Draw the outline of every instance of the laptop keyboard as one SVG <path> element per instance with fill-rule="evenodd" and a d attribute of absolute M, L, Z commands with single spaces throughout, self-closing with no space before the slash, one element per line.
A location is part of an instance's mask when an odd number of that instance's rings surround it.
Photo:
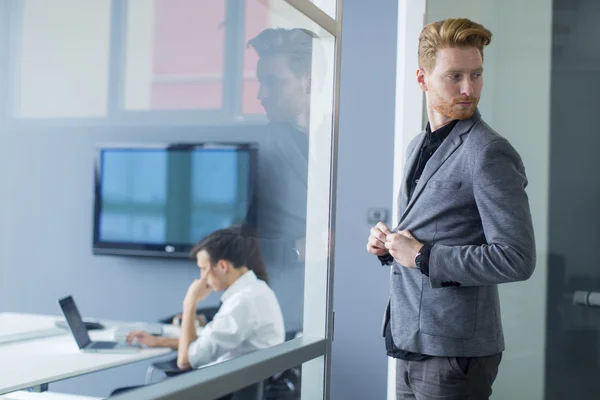
<path fill-rule="evenodd" d="M 116 343 L 114 342 L 104 341 L 100 341 L 98 342 L 94 342 L 90 348 L 91 349 L 111 349 L 115 347 L 116 345 Z"/>

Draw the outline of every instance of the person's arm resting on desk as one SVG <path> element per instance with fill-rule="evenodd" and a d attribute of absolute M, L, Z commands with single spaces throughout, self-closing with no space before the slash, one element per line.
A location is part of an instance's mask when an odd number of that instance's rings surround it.
<path fill-rule="evenodd" d="M 166 347 L 177 350 L 178 348 L 178 338 L 157 337 L 144 331 L 137 330 L 139 331 L 133 331 L 129 333 L 126 338 L 126 342 L 130 344 L 135 341 L 136 344 L 140 344 L 149 347 Z"/>

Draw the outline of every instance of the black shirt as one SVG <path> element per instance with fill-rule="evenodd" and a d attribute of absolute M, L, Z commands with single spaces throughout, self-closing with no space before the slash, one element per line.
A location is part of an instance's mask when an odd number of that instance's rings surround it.
<path fill-rule="evenodd" d="M 426 165 L 429 160 L 447 137 L 459 120 L 455 120 L 431 133 L 429 122 L 426 128 L 426 135 L 415 165 L 409 174 L 410 178 L 408 182 L 409 200 L 410 200 Z M 419 361 L 427 359 L 432 356 L 410 352 L 397 348 L 394 343 L 391 332 L 391 325 L 388 321 L 385 333 L 385 340 L 387 355 L 396 358 L 408 361 Z M 420 271 L 429 277 L 429 256 L 432 246 L 425 244 L 421 250 L 422 258 Z M 388 254 L 380 258 L 383 264 L 390 265 L 393 260 L 392 256 Z"/>
<path fill-rule="evenodd" d="M 431 132 L 429 122 L 426 128 L 426 135 L 418 156 L 417 161 L 411 173 L 411 178 L 409 182 L 409 200 L 412 196 L 425 167 L 428 161 L 447 137 L 458 122 L 458 120 L 454 120 L 433 132 Z"/>

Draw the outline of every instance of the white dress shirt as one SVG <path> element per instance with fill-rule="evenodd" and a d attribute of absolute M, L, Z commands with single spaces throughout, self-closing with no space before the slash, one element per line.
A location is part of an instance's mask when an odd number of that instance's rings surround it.
<path fill-rule="evenodd" d="M 188 349 L 188 355 L 191 366 L 195 368 L 211 363 L 221 362 L 261 349 L 282 343 L 285 339 L 285 332 L 283 318 L 279 303 L 272 289 L 263 281 L 258 279 L 253 271 L 248 271 L 238 278 L 229 288 L 225 290 L 221 298 L 222 304 L 212 321 L 207 324 L 199 334 L 197 339 L 191 343 Z"/>

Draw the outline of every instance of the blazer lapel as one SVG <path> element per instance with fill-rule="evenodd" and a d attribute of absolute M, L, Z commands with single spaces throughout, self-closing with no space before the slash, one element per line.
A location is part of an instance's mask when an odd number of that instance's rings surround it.
<path fill-rule="evenodd" d="M 455 151 L 462 144 L 462 135 L 469 132 L 476 121 L 480 119 L 480 113 L 476 110 L 471 119 L 460 121 L 429 160 L 426 165 L 415 189 L 412 197 L 408 203 L 400 221 L 404 219 L 426 186 L 430 179 L 443 164 Z M 420 146 L 412 153 L 417 153 L 421 146 Z"/>
<path fill-rule="evenodd" d="M 398 210 L 405 210 L 408 204 L 409 186 L 409 180 L 412 179 L 411 174 L 414 166 L 417 161 L 425 136 L 425 131 L 420 132 L 422 135 L 413 148 L 406 161 L 405 166 L 405 171 L 398 200 Z"/>

